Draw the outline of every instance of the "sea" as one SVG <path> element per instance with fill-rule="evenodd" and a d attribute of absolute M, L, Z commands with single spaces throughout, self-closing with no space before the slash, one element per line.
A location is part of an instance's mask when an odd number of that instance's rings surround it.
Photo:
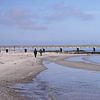
<path fill-rule="evenodd" d="M 100 100 L 100 72 L 98 71 L 93 71 L 80 69 L 76 69 L 59 65 L 53 62 L 44 61 L 43 63 L 47 69 L 43 71 L 39 74 L 37 75 L 35 79 L 33 77 L 33 81 L 29 83 L 25 83 L 15 84 L 14 86 L 10 86 L 17 92 L 21 94 L 20 95 L 28 97 L 28 99 L 26 100 Z M 83 56 L 71 57 L 65 60 L 72 61 L 81 61 L 85 62 L 94 63 L 99 65 L 100 63 L 100 55 L 91 55 L 87 56 Z"/>

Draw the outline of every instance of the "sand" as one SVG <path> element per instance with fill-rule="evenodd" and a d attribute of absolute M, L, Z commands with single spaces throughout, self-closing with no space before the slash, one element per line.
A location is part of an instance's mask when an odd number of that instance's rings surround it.
<path fill-rule="evenodd" d="M 17 83 L 26 82 L 32 81 L 33 77 L 35 77 L 37 74 L 46 69 L 43 65 L 42 61 L 47 60 L 51 62 L 55 62 L 55 63 L 63 65 L 69 67 L 85 69 L 91 70 L 100 71 L 100 66 L 98 65 L 93 64 L 89 63 L 79 62 L 65 61 L 64 59 L 68 57 L 74 56 L 78 56 L 81 54 L 77 55 L 79 54 L 67 54 L 61 53 L 63 54 L 59 53 L 46 53 L 42 55 L 44 56 L 39 56 L 39 54 L 37 58 L 34 58 L 34 57 L 33 53 L 7 53 L 9 54 L 5 53 L 0 53 L 0 100 L 27 100 L 27 98 L 25 97 L 20 96 L 20 94 L 15 92 L 14 90 L 10 88 L 10 86 Z"/>
<path fill-rule="evenodd" d="M 23 100 L 24 97 L 18 97 L 18 94 L 14 93 L 14 91 L 9 88 L 10 85 L 20 82 L 27 82 L 31 81 L 34 76 L 35 78 L 35 74 L 36 76 L 40 71 L 44 70 L 45 67 L 41 67 L 43 66 L 42 63 L 39 58 L 35 59 L 37 58 L 34 58 L 33 54 L 29 53 L 25 54 L 26 53 L 15 53 L 11 54 L 11 53 L 9 54 L 4 53 L 0 54 L 0 100 Z"/>
<path fill-rule="evenodd" d="M 75 56 L 87 56 L 87 54 L 68 54 L 68 55 L 60 57 L 50 57 L 46 59 L 53 62 L 54 62 L 60 65 L 62 65 L 66 67 L 74 68 L 87 70 L 98 71 L 100 71 L 100 65 L 98 64 L 93 63 L 89 62 L 79 61 L 71 61 L 67 60 L 67 58 Z M 65 61 L 65 59 L 66 59 L 66 60 Z"/>

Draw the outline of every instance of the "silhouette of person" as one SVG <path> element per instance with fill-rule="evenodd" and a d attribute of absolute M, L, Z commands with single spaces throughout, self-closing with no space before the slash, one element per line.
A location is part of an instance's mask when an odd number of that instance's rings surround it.
<path fill-rule="evenodd" d="M 60 52 L 62 52 L 62 48 L 60 48 Z"/>
<path fill-rule="evenodd" d="M 26 54 L 27 50 L 27 49 L 24 50 Z"/>
<path fill-rule="evenodd" d="M 8 53 L 8 49 L 6 49 L 6 53 Z"/>
<path fill-rule="evenodd" d="M 43 52 L 41 48 L 39 51 L 40 52 L 40 56 L 42 56 L 42 52 Z"/>
<path fill-rule="evenodd" d="M 43 47 L 43 51 L 45 54 L 45 49 Z"/>
<path fill-rule="evenodd" d="M 35 47 L 34 51 L 34 55 L 36 59 L 37 53 L 37 49 Z"/>

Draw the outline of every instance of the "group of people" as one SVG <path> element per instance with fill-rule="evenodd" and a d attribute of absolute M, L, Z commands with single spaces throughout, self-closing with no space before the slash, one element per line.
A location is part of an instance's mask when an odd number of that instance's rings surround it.
<path fill-rule="evenodd" d="M 41 48 L 39 51 L 41 57 L 42 55 L 42 53 L 46 51 L 45 50 L 43 47 L 43 51 Z M 34 53 L 35 59 L 37 56 L 37 52 L 38 52 L 36 48 L 34 49 Z"/>

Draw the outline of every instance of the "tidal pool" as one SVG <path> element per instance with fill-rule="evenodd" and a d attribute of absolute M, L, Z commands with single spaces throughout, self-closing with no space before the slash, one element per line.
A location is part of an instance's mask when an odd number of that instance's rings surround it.
<path fill-rule="evenodd" d="M 94 55 L 92 56 L 88 56 L 84 58 L 86 59 L 83 59 L 93 63 L 98 64 L 100 64 L 100 55 Z"/>
<path fill-rule="evenodd" d="M 100 55 L 92 55 L 88 56 L 82 56 L 70 57 L 67 59 L 65 60 L 69 61 L 73 61 L 80 62 L 78 61 L 89 63 L 100 64 Z"/>
<path fill-rule="evenodd" d="M 85 57 L 83 56 L 78 56 L 74 57 L 70 57 L 65 60 L 70 61 L 78 61 L 79 62 L 80 61 L 85 62 L 85 60 L 81 58 Z"/>
<path fill-rule="evenodd" d="M 20 93 L 23 96 L 27 96 L 29 99 L 26 100 L 100 100 L 100 72 L 77 69 L 65 67 L 54 63 L 50 63 L 44 62 L 44 64 L 47 68 L 48 69 L 42 72 L 38 75 L 37 76 L 31 83 L 25 84 L 17 84 L 11 88 L 15 89 L 15 91 Z"/>

